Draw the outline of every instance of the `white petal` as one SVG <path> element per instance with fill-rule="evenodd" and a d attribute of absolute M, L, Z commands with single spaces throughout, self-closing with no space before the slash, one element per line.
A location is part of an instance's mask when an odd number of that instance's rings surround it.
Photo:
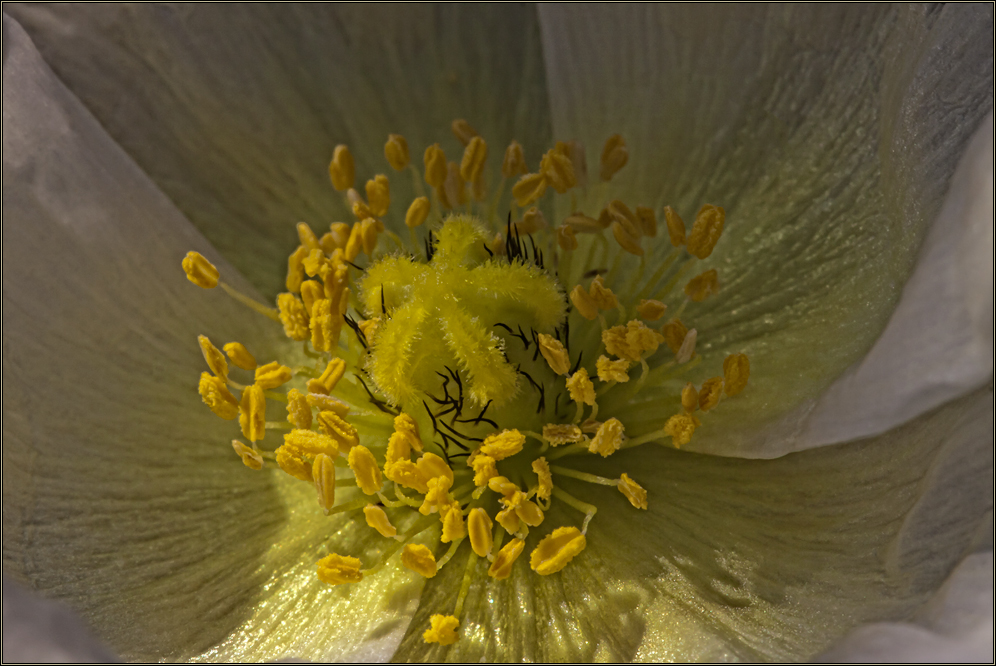
<path fill-rule="evenodd" d="M 992 663 L 994 655 L 993 615 L 993 552 L 973 554 L 960 564 L 930 602 L 911 623 L 878 623 L 859 628 L 819 657 L 819 661 L 857 663 L 867 662 L 948 663 Z"/>
<path fill-rule="evenodd" d="M 494 166 L 511 138 L 526 142 L 532 160 L 549 141 L 550 133 L 535 8 L 509 5 L 464 7 L 332 5 L 69 6 L 10 7 L 58 74 L 128 152 L 225 257 L 268 295 L 281 290 L 287 255 L 297 243 L 293 225 L 302 220 L 324 231 L 332 221 L 354 219 L 328 181 L 327 168 L 335 144 L 348 143 L 356 158 L 359 188 L 377 172 L 392 178 L 392 215 L 399 223 L 411 199 L 411 174 L 391 171 L 382 152 L 389 131 L 407 136 L 413 161 L 420 169 L 424 148 L 438 141 L 456 161 L 462 149 L 448 129 L 452 119 L 464 116 L 489 142 Z"/>
<path fill-rule="evenodd" d="M 19 25 L 5 16 L 3 82 L 3 450 L 4 566 L 18 579 L 76 609 L 111 648 L 129 659 L 189 659 L 243 630 L 240 656 L 249 661 L 286 655 L 325 658 L 353 650 L 384 655 L 407 624 L 407 604 L 417 597 L 418 586 L 388 575 L 357 593 L 394 583 L 393 596 L 381 592 L 354 600 L 315 581 L 314 564 L 330 532 L 350 529 L 348 520 L 289 517 L 301 494 L 271 474 L 248 471 L 230 449 L 234 426 L 215 417 L 200 401 L 195 387 L 204 364 L 195 338 L 208 332 L 218 344 L 238 339 L 262 360 L 276 357 L 281 326 L 234 303 L 218 290 L 203 291 L 188 282 L 179 265 L 186 251 L 195 248 L 216 261 L 226 281 L 251 293 L 244 283 L 48 69 Z M 264 641 L 244 626 L 252 618 L 257 629 L 282 621 L 269 589 L 317 599 L 298 623 L 268 634 L 285 642 L 253 653 Z M 343 607 L 353 608 L 352 622 L 329 623 L 326 617 L 350 614 Z"/>

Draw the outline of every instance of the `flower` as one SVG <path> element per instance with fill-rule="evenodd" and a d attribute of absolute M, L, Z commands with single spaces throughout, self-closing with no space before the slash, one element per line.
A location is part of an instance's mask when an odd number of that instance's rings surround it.
<path fill-rule="evenodd" d="M 906 291 L 927 296 L 895 310 L 919 326 L 885 327 L 928 225 L 938 213 L 956 229 L 972 187 L 942 211 L 940 203 L 963 146 L 990 105 L 992 66 L 985 9 L 903 10 L 745 10 L 709 21 L 676 15 L 568 14 L 557 8 L 502 10 L 497 21 L 439 10 L 435 22 L 381 17 L 276 14 L 252 20 L 258 8 L 220 17 L 202 8 L 119 16 L 30 7 L 13 9 L 57 73 L 100 123 L 48 72 L 15 22 L 4 26 L 16 40 L 5 61 L 4 450 L 5 568 L 52 595 L 70 599 L 112 645 L 130 657 L 275 658 L 286 654 L 383 656 L 420 657 L 422 634 L 461 572 L 448 568 L 424 587 L 403 572 L 385 572 L 349 592 L 320 587 L 300 553 L 325 539 L 328 523 L 302 513 L 290 492 L 247 474 L 216 444 L 227 436 L 184 389 L 201 360 L 189 343 L 205 325 L 225 339 L 255 340 L 259 357 L 275 357 L 279 342 L 223 299 L 195 299 L 167 280 L 187 249 L 199 249 L 230 271 L 183 216 L 264 292 L 275 293 L 290 225 L 338 206 L 319 176 L 339 134 L 373 146 L 398 129 L 418 146 L 459 112 L 500 143 L 516 137 L 532 148 L 572 135 L 590 146 L 619 130 L 634 149 L 620 197 L 667 196 L 682 208 L 716 196 L 745 223 L 730 228 L 726 286 L 700 313 L 718 348 L 742 341 L 756 367 L 767 367 L 747 395 L 691 443 L 703 452 L 760 458 L 885 432 L 877 439 L 762 461 L 666 452 L 640 463 L 650 494 L 664 500 L 635 519 L 599 520 L 579 565 L 535 585 L 514 577 L 503 587 L 473 590 L 467 606 L 500 610 L 477 621 L 479 634 L 450 647 L 449 658 L 795 658 L 811 656 L 859 622 L 908 617 L 931 593 L 968 548 L 981 515 L 991 414 L 985 384 L 991 373 L 991 333 L 949 337 L 958 315 L 972 315 L 976 284 L 938 294 L 929 259 L 935 251 L 946 276 L 986 244 L 946 255 L 944 243 L 927 244 L 927 278 L 912 277 Z M 479 45 L 482 33 L 503 46 L 499 62 Z M 359 169 L 373 173 L 376 155 L 357 152 Z M 921 351 L 912 380 L 900 372 Z M 864 359 L 839 385 L 832 383 L 847 366 Z M 941 326 L 921 325 L 937 312 Z"/>

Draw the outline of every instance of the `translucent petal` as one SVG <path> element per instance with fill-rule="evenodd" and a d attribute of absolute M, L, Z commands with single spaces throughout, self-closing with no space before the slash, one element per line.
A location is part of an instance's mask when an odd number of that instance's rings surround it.
<path fill-rule="evenodd" d="M 425 147 L 440 140 L 450 159 L 458 161 L 463 149 L 448 129 L 453 118 L 464 117 L 491 143 L 492 171 L 496 173 L 504 148 L 513 137 L 524 143 L 531 160 L 551 141 L 535 8 L 517 6 L 485 7 L 273 5 L 165 7 L 5 6 L 33 37 L 47 61 L 111 134 L 228 260 L 270 296 L 281 290 L 287 255 L 294 246 L 293 224 L 304 219 L 316 229 L 353 217 L 328 181 L 327 168 L 335 144 L 348 143 L 355 157 L 358 188 L 377 172 L 390 176 L 394 216 L 400 223 L 412 195 L 410 175 L 391 171 L 382 151 L 389 132 L 405 135 L 417 165 Z"/>
<path fill-rule="evenodd" d="M 810 659 L 862 622 L 907 618 L 931 596 L 966 552 L 971 552 L 992 521 L 992 394 L 985 388 L 878 437 L 835 447 L 813 449 L 766 461 L 725 458 L 660 449 L 626 451 L 594 464 L 562 459 L 562 464 L 611 477 L 625 470 L 647 489 L 649 509 L 639 515 L 616 489 L 572 483 L 555 475 L 554 483 L 600 508 L 588 531 L 588 547 L 560 573 L 539 579 L 520 561 L 510 579 L 498 583 L 479 576 L 470 588 L 459 642 L 447 650 L 422 644 L 419 634 L 433 612 L 449 612 L 464 569 L 459 556 L 429 583 L 396 659 L 475 661 L 481 658 L 511 661 L 790 661 Z M 543 533 L 563 524 L 579 524 L 582 514 L 552 511 L 544 522 Z"/>
<path fill-rule="evenodd" d="M 388 572 L 350 595 L 318 584 L 309 554 L 317 560 L 330 533 L 355 529 L 349 520 L 289 510 L 302 504 L 301 489 L 276 475 L 246 471 L 230 448 L 231 428 L 201 404 L 195 386 L 204 362 L 195 343 L 198 332 L 208 332 L 219 341 L 239 340 L 263 360 L 288 354 L 275 340 L 280 328 L 215 291 L 203 292 L 184 278 L 179 261 L 192 248 L 216 262 L 225 281 L 254 293 L 52 74 L 18 25 L 5 17 L 3 83 L 3 507 L 4 570 L 11 577 L 78 610 L 105 643 L 127 659 L 188 659 L 228 638 L 213 654 L 226 661 L 346 655 L 384 657 L 391 652 L 407 622 L 407 605 L 417 598 L 418 582 Z M 267 627 L 283 621 L 279 644 L 261 640 L 242 626 Z M 283 614 L 288 599 L 309 598 L 308 615 Z M 349 622 L 328 623 L 348 607 L 353 609 Z M 352 540 L 363 548 L 367 528 Z"/>
<path fill-rule="evenodd" d="M 939 212 L 950 178 L 969 138 L 992 106 L 991 8 L 949 5 L 934 11 L 916 8 L 825 6 L 722 6 L 711 10 L 685 5 L 567 8 L 551 4 L 540 11 L 555 136 L 580 138 L 592 152 L 612 133 L 622 132 L 630 147 L 631 161 L 613 180 L 608 191 L 634 205 L 673 206 L 688 219 L 703 202 L 726 207 L 727 226 L 714 254 L 694 269 L 718 268 L 721 292 L 700 304 L 690 304 L 682 320 L 699 330 L 700 382 L 731 352 L 746 352 L 752 361 L 751 386 L 706 422 L 689 446 L 701 451 L 728 455 L 773 456 L 791 450 L 780 433 L 769 433 L 759 442 L 750 442 L 761 426 L 818 396 L 846 368 L 863 357 L 887 324 L 929 225 Z M 670 413 L 650 392 L 643 429 L 650 430 Z M 648 258 L 650 267 L 663 256 L 661 248 Z M 799 429 L 798 423 L 784 423 L 785 435 Z M 675 391 L 663 386 L 660 397 Z"/>

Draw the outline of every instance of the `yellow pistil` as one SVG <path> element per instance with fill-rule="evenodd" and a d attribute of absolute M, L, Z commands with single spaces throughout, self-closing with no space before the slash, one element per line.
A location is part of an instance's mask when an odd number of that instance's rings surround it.
<path fill-rule="evenodd" d="M 723 364 L 724 378 L 724 391 L 726 395 L 731 397 L 737 395 L 746 387 L 750 372 L 750 367 L 748 357 L 744 354 L 734 354 L 726 357 Z"/>
<path fill-rule="evenodd" d="M 256 471 L 262 469 L 263 463 L 263 459 L 261 455 L 253 449 L 238 440 L 233 440 L 232 443 L 233 448 L 240 457 L 245 466 Z"/>
<path fill-rule="evenodd" d="M 510 576 L 513 564 L 521 554 L 525 546 L 524 540 L 516 538 L 507 544 L 496 554 L 487 574 L 497 580 L 502 580 L 506 579 Z"/>
<path fill-rule="evenodd" d="M 718 273 L 715 269 L 711 269 L 691 279 L 686 285 L 684 290 L 686 295 L 694 302 L 702 302 L 709 296 L 718 292 L 719 288 L 718 277 Z"/>
<path fill-rule="evenodd" d="M 635 508 L 646 510 L 648 507 L 646 490 L 641 486 L 630 478 L 625 472 L 620 477 L 618 484 L 618 488 Z"/>
<path fill-rule="evenodd" d="M 354 557 L 331 554 L 321 559 L 317 564 L 319 579 L 331 585 L 335 585 L 360 582 L 364 576 L 360 569 L 361 561 Z"/>
<path fill-rule="evenodd" d="M 544 538 L 533 551 L 530 557 L 530 565 L 533 571 L 540 575 L 549 575 L 560 571 L 576 556 L 586 547 L 586 537 L 575 527 L 560 527 Z"/>
<path fill-rule="evenodd" d="M 189 281 L 202 288 L 209 289 L 216 287 L 219 280 L 219 272 L 216 267 L 198 252 L 192 251 L 187 253 L 182 262 L 182 267 Z"/>
<path fill-rule="evenodd" d="M 202 372 L 198 386 L 198 389 L 203 402 L 218 416 L 226 420 L 234 420 L 239 413 L 239 402 L 229 390 L 224 380 L 207 372 Z"/>
<path fill-rule="evenodd" d="M 397 536 L 397 530 L 391 523 L 386 513 L 382 507 L 372 504 L 368 504 L 363 510 L 366 522 L 369 526 L 373 528 L 383 536 L 391 538 Z"/>
<path fill-rule="evenodd" d="M 436 643 L 445 646 L 455 643 L 458 639 L 459 620 L 453 616 L 446 616 L 439 614 L 435 614 L 430 617 L 431 627 L 423 633 L 423 638 L 426 643 Z"/>
<path fill-rule="evenodd" d="M 406 140 L 402 135 L 390 133 L 384 147 L 384 155 L 391 167 L 396 171 L 402 171 L 410 164 L 410 157 L 408 145 Z"/>
<path fill-rule="evenodd" d="M 402 553 L 401 559 L 402 565 L 426 578 L 431 578 L 435 576 L 437 572 L 437 564 L 434 556 L 427 546 L 419 544 L 406 544 Z"/>
<path fill-rule="evenodd" d="M 355 180 L 355 173 L 354 160 L 347 146 L 339 144 L 334 150 L 333 157 L 329 167 L 329 174 L 333 187 L 338 191 L 343 192 L 353 187 Z"/>

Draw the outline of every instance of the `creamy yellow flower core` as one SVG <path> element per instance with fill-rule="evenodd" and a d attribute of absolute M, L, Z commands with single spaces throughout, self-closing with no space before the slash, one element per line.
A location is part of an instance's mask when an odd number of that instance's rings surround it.
<path fill-rule="evenodd" d="M 392 133 L 382 148 L 388 167 L 397 172 L 410 171 L 416 195 L 412 201 L 394 202 L 386 174 L 373 174 L 359 193 L 350 149 L 338 145 L 329 166 L 330 180 L 356 219 L 334 222 L 321 237 L 304 221 L 295 227 L 301 245 L 289 256 L 286 289 L 271 308 L 235 291 L 203 256 L 193 251 L 182 261 L 188 280 L 203 288 L 220 287 L 239 301 L 283 326 L 285 336 L 303 346 L 303 357 L 259 362 L 242 342 L 228 341 L 220 350 L 204 335 L 198 339 L 207 367 L 198 384 L 203 401 L 220 418 L 239 421 L 244 441 L 230 443 L 247 468 L 278 470 L 313 486 L 318 506 L 327 515 L 346 514 L 393 542 L 374 563 L 331 551 L 318 560 L 318 578 L 333 585 L 359 582 L 394 559 L 418 576 L 432 578 L 457 555 L 467 559 L 452 615 L 434 614 L 423 639 L 446 646 L 458 640 L 463 604 L 474 576 L 554 575 L 585 554 L 587 528 L 598 508 L 565 489 L 578 481 L 618 488 L 610 500 L 644 511 L 650 506 L 646 489 L 626 473 L 611 479 L 572 468 L 566 461 L 579 455 L 597 462 L 624 449 L 651 443 L 682 447 L 721 401 L 745 391 L 750 371 L 747 356 L 735 352 L 700 386 L 677 379 L 702 360 L 695 350 L 699 332 L 679 319 L 689 302 L 702 302 L 721 288 L 717 269 L 695 270 L 695 263 L 710 256 L 724 231 L 725 211 L 714 205 L 702 205 L 689 232 L 678 213 L 601 197 L 629 160 L 623 137 L 611 136 L 601 152 L 598 186 L 589 184 L 584 148 L 578 141 L 560 142 L 544 153 L 532 173 L 518 141 L 505 149 L 496 189 L 490 177 L 487 141 L 463 119 L 450 128 L 465 150 L 451 161 L 439 143 L 424 148 L 424 172 L 412 164 L 406 138 Z M 641 433 L 637 396 L 644 386 L 674 386 L 672 401 L 660 401 L 662 428 Z M 658 216 L 665 220 L 670 253 L 655 267 L 645 265 L 656 241 Z M 575 211 L 553 224 L 539 207 L 548 190 Z M 407 243 L 388 229 L 407 230 Z M 276 406 L 287 416 L 274 420 Z"/>

